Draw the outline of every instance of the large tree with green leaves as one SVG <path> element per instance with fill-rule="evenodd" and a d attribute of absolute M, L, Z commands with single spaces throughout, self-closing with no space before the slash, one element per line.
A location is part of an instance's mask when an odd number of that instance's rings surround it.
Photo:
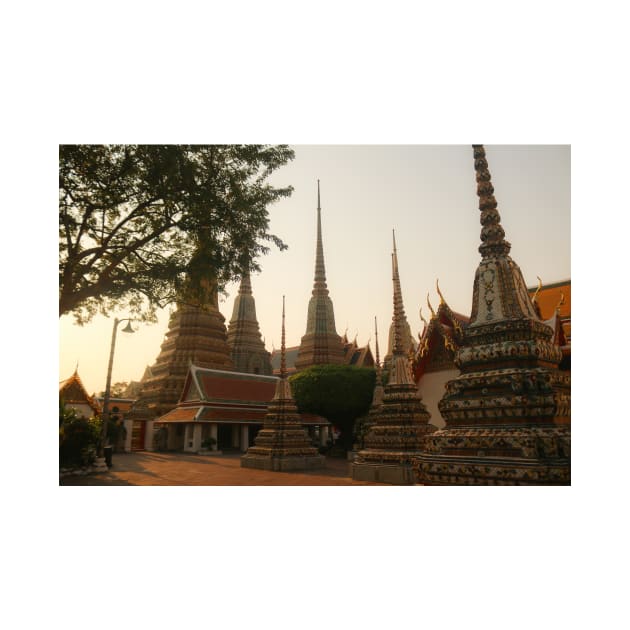
<path fill-rule="evenodd" d="M 211 270 L 219 288 L 239 276 L 244 269 L 260 270 L 255 258 L 267 252 L 270 242 L 284 250 L 285 244 L 269 231 L 268 205 L 291 194 L 293 187 L 275 188 L 268 181 L 269 175 L 295 157 L 293 151 L 285 145 L 61 145 L 59 154 L 59 315 L 72 313 L 78 323 L 86 323 L 98 312 L 105 314 L 116 308 L 126 308 L 138 318 L 153 319 L 156 309 L 178 299 L 189 278 L 201 269 Z"/>
<path fill-rule="evenodd" d="M 341 430 L 339 441 L 347 449 L 351 448 L 353 437 L 353 427 L 355 420 L 368 412 L 372 399 L 375 382 L 375 369 L 341 365 L 322 365 L 308 368 L 290 377 L 292 393 L 300 412 L 312 413 L 323 416 Z"/>

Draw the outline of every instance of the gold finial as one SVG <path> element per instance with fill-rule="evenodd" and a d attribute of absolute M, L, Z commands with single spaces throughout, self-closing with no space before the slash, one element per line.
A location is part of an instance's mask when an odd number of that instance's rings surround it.
<path fill-rule="evenodd" d="M 436 278 L 436 286 L 437 292 L 440 298 L 440 304 L 445 304 L 445 300 L 440 290 L 439 285 L 439 279 Z"/>
<path fill-rule="evenodd" d="M 436 314 L 430 302 L 429 297 L 429 293 L 427 293 L 427 302 L 429 309 L 431 313 L 432 319 L 436 317 Z"/>
<path fill-rule="evenodd" d="M 559 310 L 562 305 L 564 305 L 565 301 L 564 293 L 561 292 L 560 295 L 560 300 L 557 305 L 555 310 Z"/>
<path fill-rule="evenodd" d="M 419 314 L 421 321 L 426 325 L 424 326 L 428 326 L 428 322 L 427 321 L 423 315 L 422 311 L 422 307 L 421 306 L 419 310 Z"/>
<path fill-rule="evenodd" d="M 538 286 L 533 296 L 532 297 L 532 302 L 536 302 L 537 297 L 542 287 L 542 281 L 540 277 L 538 276 L 537 275 L 538 282 Z"/>

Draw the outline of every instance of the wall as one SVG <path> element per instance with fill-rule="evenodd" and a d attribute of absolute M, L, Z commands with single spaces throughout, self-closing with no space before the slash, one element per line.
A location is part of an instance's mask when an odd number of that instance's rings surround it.
<path fill-rule="evenodd" d="M 445 388 L 445 384 L 459 375 L 459 370 L 454 369 L 425 373 L 420 380 L 418 388 L 424 403 L 431 415 L 430 423 L 442 429 L 445 425 L 445 422 L 440 413 L 438 407 L 438 403 L 444 394 Z"/>

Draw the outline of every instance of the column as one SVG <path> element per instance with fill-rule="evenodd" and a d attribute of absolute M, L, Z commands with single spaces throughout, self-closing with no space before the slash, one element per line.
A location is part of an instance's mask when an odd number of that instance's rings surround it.
<path fill-rule="evenodd" d="M 248 448 L 249 440 L 249 426 L 245 424 L 241 425 L 240 448 L 241 452 L 246 452 Z"/>
<path fill-rule="evenodd" d="M 329 434 L 329 430 L 328 426 L 320 426 L 320 445 L 325 447 L 328 441 Z"/>
<path fill-rule="evenodd" d="M 193 443 L 192 450 L 197 453 L 201 448 L 202 436 L 202 426 L 199 422 L 193 425 Z"/>
<path fill-rule="evenodd" d="M 145 450 L 154 451 L 153 439 L 154 440 L 154 420 L 150 420 L 146 422 L 145 433 L 145 442 L 144 446 Z"/>
<path fill-rule="evenodd" d="M 236 449 L 239 445 L 239 425 L 233 424 L 231 427 L 231 446 Z"/>
<path fill-rule="evenodd" d="M 124 449 L 125 452 L 131 452 L 132 433 L 133 427 L 133 420 L 126 419 L 122 422 L 126 430 Z"/>
<path fill-rule="evenodd" d="M 211 425 L 210 423 L 210 437 L 214 438 L 216 441 L 218 438 L 218 426 L 216 423 L 212 423 Z M 216 443 L 212 446 L 212 450 L 218 450 L 218 443 L 214 442 Z"/>

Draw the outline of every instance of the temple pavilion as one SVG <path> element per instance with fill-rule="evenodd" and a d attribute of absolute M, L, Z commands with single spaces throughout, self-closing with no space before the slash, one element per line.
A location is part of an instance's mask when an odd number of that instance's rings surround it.
<path fill-rule="evenodd" d="M 473 152 L 482 229 L 480 251 L 482 258 L 475 275 L 471 317 L 461 336 L 461 342 L 455 354 L 455 362 L 460 371 L 460 375 L 448 382 L 439 409 L 446 422 L 445 427 L 427 436 L 423 452 L 413 461 L 418 481 L 423 484 L 532 485 L 570 483 L 570 374 L 557 369 L 563 357 L 560 347 L 554 343 L 554 330 L 541 319 L 533 303 L 518 265 L 509 256 L 511 245 L 505 240 L 483 145 L 474 145 Z"/>

